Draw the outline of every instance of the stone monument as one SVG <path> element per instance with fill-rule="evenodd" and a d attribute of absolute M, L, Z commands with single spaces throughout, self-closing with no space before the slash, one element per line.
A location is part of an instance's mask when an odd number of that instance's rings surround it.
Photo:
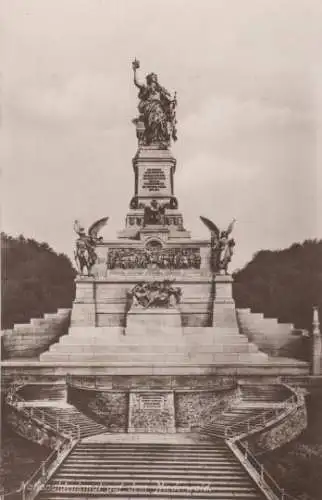
<path fill-rule="evenodd" d="M 266 356 L 247 343 L 247 339 L 239 334 L 232 291 L 232 277 L 227 273 L 235 242 L 231 237 L 235 219 L 223 232 L 208 218 L 200 217 L 210 231 L 210 240 L 194 240 L 184 226 L 183 218 L 175 192 L 174 180 L 177 162 L 170 149 L 172 141 L 177 140 L 176 119 L 177 97 L 161 86 L 155 73 L 147 74 L 145 83 L 140 83 L 138 76 L 139 61 L 133 60 L 134 85 L 139 89 L 138 115 L 133 121 L 139 146 L 132 161 L 134 173 L 134 191 L 125 220 L 125 227 L 120 231 L 116 240 L 108 241 L 98 235 L 108 220 L 107 216 L 94 223 L 86 233 L 79 223 L 74 223 L 77 237 L 75 256 L 79 271 L 76 281 L 76 296 L 73 307 L 69 334 L 40 358 L 45 361 L 111 360 L 111 353 L 106 346 L 114 345 L 116 362 L 123 358 L 133 365 L 133 357 L 117 356 L 117 346 L 130 337 L 132 344 L 141 346 L 145 343 L 151 346 L 151 356 L 145 356 L 143 347 L 137 354 L 137 361 L 166 363 L 170 359 L 166 343 L 181 345 L 182 349 L 174 349 L 173 357 L 179 364 L 196 363 L 214 364 L 233 361 L 249 363 L 251 359 L 264 360 Z M 109 355 L 104 358 L 104 345 Z M 80 347 L 78 351 L 72 348 L 76 345 Z"/>

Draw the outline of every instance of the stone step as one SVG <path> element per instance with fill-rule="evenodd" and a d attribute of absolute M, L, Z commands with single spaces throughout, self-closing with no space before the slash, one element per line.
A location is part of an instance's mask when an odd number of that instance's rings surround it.
<path fill-rule="evenodd" d="M 170 448 L 171 452 L 171 458 L 173 454 L 178 454 L 183 457 L 185 453 L 189 456 L 196 454 L 200 457 L 202 455 L 206 457 L 211 456 L 217 456 L 217 454 L 224 454 L 231 456 L 230 450 L 228 450 L 224 443 L 220 446 L 216 446 L 216 448 L 209 446 L 201 447 L 197 447 L 193 445 L 185 444 L 180 445 L 168 444 L 154 444 L 144 443 L 136 445 L 131 443 L 127 444 L 120 442 L 116 443 L 87 443 L 81 444 L 73 451 L 71 456 L 78 454 L 83 454 L 84 457 L 89 453 L 103 454 L 102 453 L 117 455 L 115 454 L 123 454 L 122 456 L 135 453 L 137 455 L 141 454 L 144 456 L 148 453 L 164 455 L 167 456 Z"/>
<path fill-rule="evenodd" d="M 108 346 L 123 345 L 162 345 L 182 346 L 187 345 L 191 346 L 202 345 L 206 347 L 213 345 L 236 345 L 249 344 L 249 341 L 246 336 L 240 335 L 214 336 L 207 336 L 203 337 L 198 335 L 185 337 L 186 336 L 176 337 L 164 335 L 159 337 L 143 336 L 121 336 L 116 337 L 100 336 L 83 336 L 69 335 L 69 334 L 61 337 L 59 343 L 66 345 L 104 345 Z"/>
<path fill-rule="evenodd" d="M 187 498 L 198 498 L 198 500 L 206 500 L 210 499 L 219 500 L 255 500 L 264 499 L 257 491 L 248 489 L 243 492 L 236 492 L 231 491 L 226 493 L 213 491 L 205 492 L 209 489 L 206 484 L 204 487 L 181 491 L 168 491 L 164 491 L 159 488 L 149 491 L 144 485 L 141 489 L 137 488 L 134 494 L 132 487 L 127 490 L 117 487 L 113 489 L 108 488 L 103 492 L 96 488 L 99 491 L 89 492 L 85 489 L 80 489 L 77 495 L 77 488 L 72 487 L 71 492 L 61 493 L 62 487 L 56 491 L 51 491 L 48 487 L 37 496 L 37 500 L 74 500 L 78 498 L 84 500 L 90 498 L 109 498 L 109 500 L 115 500 L 123 497 L 127 500 L 145 500 L 153 498 L 158 498 L 159 500 L 177 499 L 187 500 Z"/>
<path fill-rule="evenodd" d="M 205 327 L 182 327 L 178 328 L 173 328 L 173 333 L 179 336 L 184 335 L 199 335 L 203 336 L 208 335 L 212 336 L 214 335 L 218 336 L 223 335 L 223 336 L 230 335 L 239 335 L 239 330 L 235 328 L 206 327 Z M 124 335 L 127 329 L 123 327 L 77 327 L 73 326 L 69 328 L 69 335 L 83 336 L 88 337 L 98 336 L 102 335 L 103 337 L 107 336 L 111 337 L 113 335 L 119 336 L 120 335 Z M 136 328 L 137 334 L 141 339 L 142 333 L 142 328 Z M 133 331 L 136 329 L 132 326 Z M 169 336 L 173 335 L 171 333 Z"/>
<path fill-rule="evenodd" d="M 77 467 L 77 465 L 70 469 L 60 468 L 60 478 L 66 480 L 70 479 L 72 481 L 80 478 L 89 479 L 94 478 L 92 480 L 108 478 L 114 478 L 127 475 L 135 475 L 137 478 L 148 475 L 150 478 L 155 477 L 159 477 L 166 473 L 168 479 L 173 476 L 182 476 L 189 470 L 189 477 L 198 476 L 214 476 L 231 475 L 235 478 L 244 479 L 243 475 L 238 476 L 239 466 L 234 466 L 226 462 L 225 466 L 218 464 L 214 464 L 211 466 L 200 465 L 200 466 L 186 464 L 186 466 L 176 465 L 172 463 L 165 465 L 155 465 L 152 463 L 145 466 L 133 464 L 128 466 L 115 466 L 103 467 L 101 463 L 99 467 L 86 470 L 86 467 L 82 469 Z"/>
<path fill-rule="evenodd" d="M 187 477 L 187 471 L 184 471 L 180 474 L 169 473 L 165 470 L 164 474 L 157 474 L 153 473 L 149 474 L 141 474 L 134 470 L 133 474 L 129 473 L 120 474 L 113 472 L 110 474 L 103 475 L 83 476 L 75 475 L 74 478 L 59 474 L 59 479 L 54 479 L 50 482 L 52 486 L 63 483 L 67 485 L 76 483 L 77 485 L 88 484 L 86 485 L 97 484 L 98 480 L 102 484 L 114 484 L 118 481 L 123 483 L 127 479 L 138 484 L 146 484 L 151 486 L 153 483 L 157 483 L 161 480 L 168 484 L 174 484 L 180 481 L 182 487 L 190 485 L 194 482 L 195 484 L 200 482 L 207 481 L 213 485 L 223 490 L 231 488 L 230 482 L 233 477 L 228 473 L 228 477 L 224 476 L 219 477 L 215 471 L 213 474 L 207 473 L 203 474 L 199 472 L 193 473 L 189 472 L 189 477 Z M 237 491 L 249 486 L 249 481 L 243 481 L 241 477 L 234 486 L 234 490 Z M 135 480 L 134 482 L 133 476 L 135 476 Z"/>
<path fill-rule="evenodd" d="M 52 342 L 56 342 L 59 337 L 59 333 L 55 333 L 45 334 L 37 336 L 33 335 L 24 335 L 18 334 L 6 339 L 4 339 L 6 348 L 18 351 L 26 350 L 28 348 L 33 349 L 37 349 L 46 346 Z"/>
<path fill-rule="evenodd" d="M 127 467 L 133 467 L 133 461 L 129 458 L 118 456 L 112 456 L 102 457 L 99 459 L 91 454 L 89 454 L 88 458 L 74 457 L 69 460 L 68 464 L 62 466 L 62 470 L 67 471 L 76 469 L 80 470 L 84 468 L 89 471 L 93 469 L 97 468 L 98 464 L 102 464 L 102 470 L 107 469 L 109 471 L 110 467 L 119 468 L 120 466 Z M 216 458 L 216 464 L 218 465 L 219 456 L 206 457 L 198 456 L 189 459 L 188 456 L 185 460 L 175 454 L 170 460 L 169 457 L 153 457 L 153 465 L 163 467 L 169 466 L 184 467 L 190 464 L 198 468 L 201 467 L 213 467 L 213 459 Z M 151 465 L 151 462 L 147 456 L 139 456 L 135 455 L 135 466 L 139 466 L 142 467 Z M 222 463 L 227 463 L 227 456 L 221 457 Z"/>
<path fill-rule="evenodd" d="M 169 453 L 169 448 L 171 451 L 171 455 L 177 452 L 181 454 L 184 453 L 190 454 L 191 453 L 206 454 L 204 455 L 210 454 L 225 453 L 231 456 L 231 452 L 227 447 L 225 443 L 217 443 L 214 445 L 211 443 L 204 443 L 196 445 L 188 443 L 186 444 L 161 443 L 141 443 L 139 442 L 135 443 L 118 441 L 116 442 L 91 442 L 81 443 L 73 450 L 72 454 L 81 453 L 87 454 L 85 453 L 95 452 L 100 453 L 104 452 L 109 453 L 148 453 L 148 452 L 155 453 Z"/>
<path fill-rule="evenodd" d="M 46 490 L 40 493 L 40 500 L 67 499 L 73 494 L 74 498 L 97 497 L 104 498 L 108 497 L 147 498 L 155 497 L 164 498 L 210 498 L 220 500 L 260 500 L 262 497 L 241 465 L 223 441 L 215 440 L 213 443 L 183 444 L 174 445 L 166 443 L 88 443 L 84 442 L 77 445 L 46 485 Z"/>
<path fill-rule="evenodd" d="M 12 338 L 17 338 L 19 337 L 23 339 L 30 337 L 39 337 L 39 340 L 41 340 L 42 336 L 50 335 L 51 334 L 52 335 L 56 333 L 60 333 L 62 330 L 62 326 L 60 325 L 54 328 L 50 327 L 46 328 L 33 326 L 29 326 L 29 328 L 21 329 L 16 329 L 12 330 Z"/>
<path fill-rule="evenodd" d="M 62 352 L 59 349 L 55 352 L 48 351 L 40 355 L 40 361 L 55 362 L 83 362 L 87 361 L 123 363 L 140 363 L 151 364 L 160 362 L 167 363 L 194 363 L 198 364 L 217 363 L 243 363 L 262 362 L 267 360 L 267 355 L 261 352 L 253 353 L 196 353 L 189 355 L 178 353 L 115 353 L 98 353 L 90 352 L 86 353 Z"/>
<path fill-rule="evenodd" d="M 165 344 L 155 345 L 151 343 L 150 345 L 146 344 L 142 345 L 134 344 L 126 344 L 112 345 L 83 343 L 85 344 L 74 344 L 72 349 L 74 353 L 86 353 L 90 352 L 95 353 L 115 353 L 121 356 L 124 354 L 131 354 L 135 355 L 139 353 L 150 353 L 151 351 L 155 353 L 182 354 L 188 356 L 190 352 L 195 352 L 196 348 L 195 346 L 183 345 L 177 345 L 173 344 L 169 345 Z M 246 343 L 240 344 L 222 344 L 198 345 L 197 349 L 199 353 L 217 353 L 226 352 L 231 353 L 254 352 L 258 352 L 258 348 L 254 344 Z M 57 343 L 50 346 L 49 352 L 57 352 L 66 353 L 71 352 L 71 346 L 65 343 Z"/>
<path fill-rule="evenodd" d="M 225 463 L 229 458 L 229 454 L 222 452 L 217 454 L 215 453 L 209 453 L 203 454 L 202 452 L 196 453 L 189 451 L 180 452 L 172 451 L 169 458 L 169 452 L 152 452 L 124 451 L 120 452 L 106 452 L 104 451 L 95 453 L 90 451 L 87 452 L 88 456 L 84 452 L 83 454 L 75 453 L 72 454 L 68 463 L 71 463 L 84 461 L 84 467 L 91 461 L 94 461 L 93 466 L 95 466 L 95 460 L 107 460 L 106 464 L 113 460 L 125 464 L 129 461 L 132 461 L 128 458 L 135 454 L 136 460 L 149 461 L 151 456 L 153 455 L 154 460 L 162 462 L 174 462 L 184 463 L 190 461 L 203 461 L 208 462 L 214 459 L 223 461 Z"/>

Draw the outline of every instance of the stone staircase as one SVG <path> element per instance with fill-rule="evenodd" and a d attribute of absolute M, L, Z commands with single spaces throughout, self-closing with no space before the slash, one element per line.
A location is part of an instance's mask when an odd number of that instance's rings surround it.
<path fill-rule="evenodd" d="M 264 416 L 270 408 L 274 408 L 282 402 L 286 400 L 290 395 L 289 391 L 284 387 L 280 385 L 248 385 L 246 384 L 241 386 L 241 395 L 240 399 L 235 401 L 225 410 L 216 414 L 215 420 L 207 424 L 203 425 L 200 431 L 209 436 L 216 438 L 225 438 L 225 428 L 233 425 L 235 431 L 243 432 L 249 419 L 254 419 L 257 417 Z"/>
<path fill-rule="evenodd" d="M 43 409 L 46 413 L 46 415 L 55 419 L 59 418 L 59 429 L 62 431 L 68 431 L 70 424 L 78 425 L 80 429 L 80 437 L 83 438 L 99 434 L 106 432 L 106 427 L 103 425 L 96 422 L 79 411 L 74 407 L 70 405 L 60 407 L 58 406 L 47 407 L 49 406 L 43 407 L 39 406 L 38 409 Z"/>
<path fill-rule="evenodd" d="M 276 318 L 267 318 L 261 313 L 255 313 L 246 308 L 244 309 L 236 309 L 237 318 L 241 333 L 247 336 L 250 341 L 255 343 L 262 351 L 272 356 L 279 356 L 294 357 L 303 347 L 303 338 L 307 333 L 307 331 L 295 328 L 293 324 L 289 323 L 279 323 Z"/>
<path fill-rule="evenodd" d="M 217 437 L 221 438 L 225 438 L 225 427 L 234 425 L 235 430 L 239 428 L 242 430 L 245 422 L 249 419 L 264 414 L 267 410 L 263 409 L 245 408 L 239 408 L 237 405 L 227 410 L 224 412 L 222 412 L 216 421 L 205 425 L 200 429 L 201 432 L 215 438 Z"/>
<path fill-rule="evenodd" d="M 184 327 L 170 328 L 168 333 L 158 334 L 158 330 L 150 331 L 148 335 L 143 331 L 132 329 L 130 335 L 125 328 L 113 327 L 71 327 L 68 334 L 61 339 L 40 356 L 40 361 L 53 362 L 101 362 L 123 364 L 156 364 L 160 363 L 175 364 L 181 364 L 190 363 L 194 364 L 235 363 L 261 363 L 267 360 L 267 355 L 259 351 L 255 344 L 250 343 L 246 336 L 240 335 L 237 328 L 209 327 Z"/>
<path fill-rule="evenodd" d="M 280 385 L 253 385 L 243 384 L 241 387 L 241 398 L 243 402 L 258 403 L 278 403 L 283 401 L 289 397 L 290 393 L 288 389 Z"/>
<path fill-rule="evenodd" d="M 73 450 L 46 485 L 45 489 L 38 495 L 38 500 L 68 500 L 78 498 L 117 498 L 121 497 L 132 498 L 190 498 L 226 500 L 259 500 L 264 498 L 238 460 L 223 441 L 218 440 L 211 443 L 207 442 L 186 445 L 151 443 L 80 443 Z"/>
<path fill-rule="evenodd" d="M 3 358 L 10 359 L 30 358 L 35 359 L 43 352 L 47 350 L 51 344 L 58 341 L 61 336 L 66 334 L 70 323 L 71 309 L 59 308 L 56 313 L 51 313 L 45 314 L 43 318 L 32 318 L 29 323 L 23 324 L 15 324 L 13 328 L 1 331 L 1 335 L 3 350 Z"/>

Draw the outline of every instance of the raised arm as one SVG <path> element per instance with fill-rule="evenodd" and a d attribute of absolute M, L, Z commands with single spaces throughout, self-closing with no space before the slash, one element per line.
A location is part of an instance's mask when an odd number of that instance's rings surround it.
<path fill-rule="evenodd" d="M 140 84 L 137 78 L 137 70 L 140 66 L 140 64 L 138 60 L 136 59 L 134 59 L 133 63 L 132 61 L 132 66 L 134 74 L 134 84 L 140 89 L 144 87 L 144 85 Z"/>

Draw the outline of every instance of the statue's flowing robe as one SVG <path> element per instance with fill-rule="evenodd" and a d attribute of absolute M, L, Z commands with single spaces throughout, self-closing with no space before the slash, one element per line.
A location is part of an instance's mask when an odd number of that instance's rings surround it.
<path fill-rule="evenodd" d="M 169 119 L 168 114 L 169 100 L 162 90 L 156 91 L 152 91 L 146 87 L 142 87 L 139 93 L 139 97 L 141 100 L 138 108 L 144 119 L 145 130 L 145 134 L 147 142 L 150 143 L 154 141 L 169 141 L 168 122 Z"/>

